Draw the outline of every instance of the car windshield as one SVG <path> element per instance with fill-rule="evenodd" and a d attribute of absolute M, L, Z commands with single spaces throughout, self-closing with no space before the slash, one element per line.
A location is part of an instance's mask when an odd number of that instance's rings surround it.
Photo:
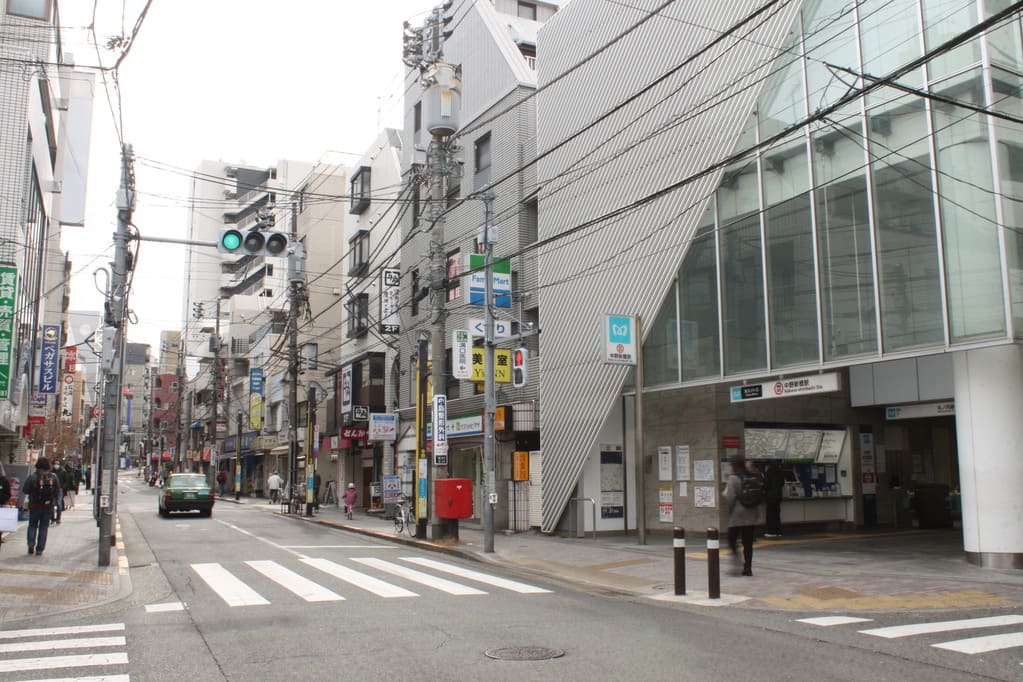
<path fill-rule="evenodd" d="M 171 476 L 168 482 L 168 487 L 173 488 L 186 488 L 207 487 L 205 476 L 201 475 L 176 474 Z"/>

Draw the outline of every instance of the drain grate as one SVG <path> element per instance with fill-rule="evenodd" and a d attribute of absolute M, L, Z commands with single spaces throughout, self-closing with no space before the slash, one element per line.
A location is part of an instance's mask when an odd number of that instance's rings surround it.
<path fill-rule="evenodd" d="M 547 660 L 562 657 L 565 653 L 563 650 L 544 647 L 508 647 L 504 648 L 491 649 L 484 652 L 486 656 L 492 659 L 510 661 L 530 661 Z"/>

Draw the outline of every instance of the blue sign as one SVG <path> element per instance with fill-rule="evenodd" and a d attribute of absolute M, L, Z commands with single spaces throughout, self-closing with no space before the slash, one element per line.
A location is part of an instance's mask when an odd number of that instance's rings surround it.
<path fill-rule="evenodd" d="M 40 359 L 39 388 L 37 393 L 44 394 L 56 394 L 59 370 L 59 357 L 60 325 L 43 325 Z"/>
<path fill-rule="evenodd" d="M 260 368 L 254 368 L 250 370 L 250 379 L 249 393 L 262 395 L 263 391 L 263 370 Z"/>
<path fill-rule="evenodd" d="M 614 343 L 631 344 L 632 340 L 632 318 L 624 316 L 610 316 L 608 328 L 609 342 Z"/>

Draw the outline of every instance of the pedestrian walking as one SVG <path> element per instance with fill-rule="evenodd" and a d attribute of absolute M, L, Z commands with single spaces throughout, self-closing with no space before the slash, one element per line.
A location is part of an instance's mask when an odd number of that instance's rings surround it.
<path fill-rule="evenodd" d="M 283 484 L 283 480 L 280 476 L 277 471 L 273 471 L 267 482 L 270 500 L 269 501 L 270 504 L 279 504 L 281 488 Z"/>
<path fill-rule="evenodd" d="M 64 494 L 68 483 L 66 470 L 60 461 L 55 461 L 52 466 L 52 472 L 56 477 L 59 484 L 59 488 L 57 492 L 57 500 L 53 508 L 54 514 L 53 523 L 60 525 L 64 506 Z"/>
<path fill-rule="evenodd" d="M 747 464 L 742 456 L 737 455 L 731 458 L 731 473 L 727 481 L 723 495 L 728 509 L 728 542 L 734 558 L 736 569 L 739 568 L 738 542 L 741 537 L 742 545 L 741 576 L 752 576 L 753 545 L 755 537 L 755 526 L 763 521 L 761 516 L 766 497 L 763 477 L 755 467 Z"/>
<path fill-rule="evenodd" d="M 357 491 L 354 483 L 350 482 L 343 494 L 343 498 L 346 515 L 350 521 L 353 517 L 353 513 L 354 505 L 357 499 Z"/>
<path fill-rule="evenodd" d="M 227 475 L 225 471 L 221 468 L 216 475 L 216 480 L 218 487 L 218 496 L 223 496 L 225 487 L 227 480 Z"/>
<path fill-rule="evenodd" d="M 763 537 L 770 538 L 777 538 L 782 536 L 781 521 L 781 505 L 785 483 L 785 474 L 779 462 L 772 462 L 767 467 L 764 474 L 765 484 L 766 530 Z"/>
<path fill-rule="evenodd" d="M 52 471 L 49 460 L 45 457 L 40 457 L 36 463 L 34 472 L 27 477 L 23 490 L 24 503 L 29 513 L 29 523 L 27 536 L 28 544 L 28 554 L 42 555 L 46 545 L 48 529 L 54 513 L 54 507 L 57 503 L 60 486 L 59 481 Z"/>
<path fill-rule="evenodd" d="M 313 503 L 313 507 L 315 511 L 319 512 L 319 496 L 321 484 L 321 478 L 319 472 L 316 472 L 314 475 L 313 487 L 314 487 Z"/>

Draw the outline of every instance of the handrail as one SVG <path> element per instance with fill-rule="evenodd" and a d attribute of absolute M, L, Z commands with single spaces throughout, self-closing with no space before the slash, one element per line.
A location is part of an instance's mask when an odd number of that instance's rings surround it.
<path fill-rule="evenodd" d="M 597 539 L 596 506 L 596 500 L 590 497 L 581 497 L 577 498 L 572 498 L 568 501 L 572 503 L 577 502 L 589 502 L 593 505 L 592 509 L 593 523 L 593 539 Z"/>

